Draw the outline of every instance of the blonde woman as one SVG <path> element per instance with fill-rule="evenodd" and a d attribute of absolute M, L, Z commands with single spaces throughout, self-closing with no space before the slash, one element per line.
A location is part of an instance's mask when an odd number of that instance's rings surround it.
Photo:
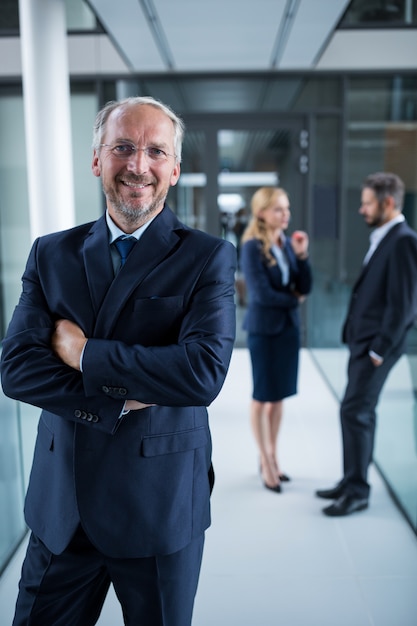
<path fill-rule="evenodd" d="M 310 291 L 312 283 L 311 269 L 308 259 L 308 237 L 305 232 L 296 231 L 289 241 L 284 232 L 289 226 L 290 214 L 288 193 L 282 188 L 262 187 L 255 192 L 251 200 L 252 217 L 242 237 L 241 262 L 248 293 L 248 306 L 244 323 L 252 363 L 253 389 L 250 415 L 254 437 L 259 450 L 261 476 L 265 487 L 277 493 L 281 492 L 281 483 L 290 478 L 281 471 L 277 456 L 277 441 L 283 413 L 283 399 L 297 393 L 298 360 L 300 337 L 299 304 Z"/>

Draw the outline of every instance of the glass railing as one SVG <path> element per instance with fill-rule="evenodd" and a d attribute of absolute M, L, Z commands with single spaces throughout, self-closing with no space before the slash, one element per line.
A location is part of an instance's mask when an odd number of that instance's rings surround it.
<path fill-rule="evenodd" d="M 378 409 L 378 422 L 374 460 L 398 503 L 403 510 L 413 527 L 417 532 L 417 353 L 414 347 L 417 337 L 417 330 L 413 329 L 409 337 L 409 349 L 407 354 L 402 357 L 391 372 L 383 391 Z"/>
<path fill-rule="evenodd" d="M 21 429 L 21 423 L 18 403 L 5 397 L 0 391 L 0 415 L 1 423 L 0 446 L 0 575 L 7 564 L 24 535 L 26 531 L 23 515 L 23 503 L 25 487 L 23 473 L 23 463 Z"/>

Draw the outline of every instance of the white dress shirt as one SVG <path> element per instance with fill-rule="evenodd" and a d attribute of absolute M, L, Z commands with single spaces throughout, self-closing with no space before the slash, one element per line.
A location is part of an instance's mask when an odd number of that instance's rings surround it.
<path fill-rule="evenodd" d="M 285 236 L 282 233 L 281 237 L 282 247 L 276 244 L 272 244 L 271 250 L 274 256 L 281 271 L 282 277 L 282 284 L 286 286 L 289 282 L 289 263 L 284 251 Z"/>
<path fill-rule="evenodd" d="M 372 232 L 369 238 L 370 242 L 370 246 L 366 254 L 364 259 L 363 264 L 366 265 L 380 243 L 392 227 L 396 226 L 395 225 L 404 221 L 404 216 L 401 212 L 400 214 L 386 223 L 372 231 Z"/>

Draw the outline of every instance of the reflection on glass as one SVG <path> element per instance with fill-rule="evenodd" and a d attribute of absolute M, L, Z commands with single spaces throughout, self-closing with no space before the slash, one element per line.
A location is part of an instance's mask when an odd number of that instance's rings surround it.
<path fill-rule="evenodd" d="M 96 17 L 87 5 L 84 0 L 65 0 L 66 17 L 67 27 L 67 31 L 76 30 L 96 30 Z"/>
<path fill-rule="evenodd" d="M 350 26 L 360 26 L 369 27 L 369 25 L 376 26 L 382 26 L 390 25 L 398 27 L 400 25 L 408 25 L 417 23 L 417 5 L 416 0 L 352 0 L 340 24 L 341 27 Z"/>
<path fill-rule="evenodd" d="M 0 30 L 4 32 L 10 31 L 10 33 L 16 33 L 19 29 L 19 0 L 10 0 L 7 2 L 0 2 Z"/>
<path fill-rule="evenodd" d="M 23 497 L 24 489 L 21 462 L 21 455 L 17 411 L 17 403 L 0 394 L 0 417 L 2 426 L 0 444 L 0 573 L 17 546 L 26 529 L 23 517 Z"/>
<path fill-rule="evenodd" d="M 192 228 L 196 228 L 202 230 L 206 230 L 206 199 L 204 191 L 206 183 L 206 179 L 204 157 L 206 150 L 206 138 L 204 132 L 188 130 L 185 135 L 182 152 L 181 173 L 177 186 L 170 189 L 168 196 L 167 201 L 171 209 L 175 211 L 180 220 Z"/>

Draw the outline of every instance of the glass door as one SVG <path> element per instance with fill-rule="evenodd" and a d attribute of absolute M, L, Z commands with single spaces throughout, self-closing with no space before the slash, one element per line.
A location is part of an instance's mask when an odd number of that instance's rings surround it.
<path fill-rule="evenodd" d="M 186 129 L 181 168 L 181 176 L 177 186 L 170 190 L 168 202 L 182 220 L 190 226 L 232 239 L 234 215 L 242 216 L 249 211 L 250 199 L 256 188 L 265 185 L 279 185 L 285 188 L 289 194 L 291 202 L 292 224 L 295 228 L 307 228 L 306 193 L 306 180 L 309 168 L 308 156 L 309 144 L 309 135 L 303 115 L 297 118 L 286 118 L 264 114 L 261 119 L 246 115 L 192 117 L 186 120 Z"/>
<path fill-rule="evenodd" d="M 193 227 L 221 236 L 235 244 L 239 255 L 240 239 L 250 215 L 250 202 L 253 194 L 260 186 L 282 186 L 289 194 L 292 216 L 288 234 L 297 229 L 309 230 L 307 200 L 307 181 L 309 169 L 309 132 L 303 117 L 287 117 L 263 114 L 262 118 L 245 115 L 227 115 L 185 119 L 186 130 L 180 179 L 177 186 L 170 191 L 168 202 L 182 221 Z M 238 271 L 236 278 L 236 299 L 238 310 L 238 333 L 236 345 L 245 345 L 240 320 L 244 313 L 245 303 L 245 290 L 242 278 Z"/>
<path fill-rule="evenodd" d="M 222 236 L 232 241 L 238 246 L 241 233 L 250 215 L 250 204 L 253 193 L 261 186 L 282 186 L 290 196 L 292 217 L 291 229 L 305 228 L 304 176 L 308 171 L 307 155 L 302 154 L 300 148 L 300 136 L 302 129 L 292 128 L 287 124 L 270 129 L 246 130 L 220 129 L 217 134 L 219 171 L 217 204 L 220 218 Z"/>

